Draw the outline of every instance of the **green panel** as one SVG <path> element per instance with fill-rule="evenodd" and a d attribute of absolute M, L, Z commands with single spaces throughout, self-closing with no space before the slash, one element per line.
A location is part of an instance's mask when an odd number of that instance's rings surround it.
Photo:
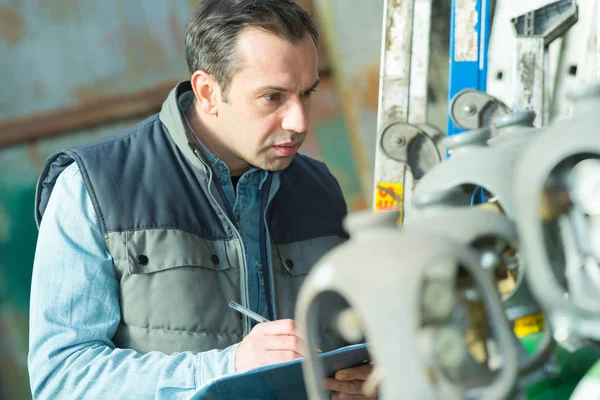
<path fill-rule="evenodd" d="M 28 331 L 28 309 L 31 275 L 37 232 L 36 226 L 32 217 L 33 213 L 34 186 L 14 188 L 6 187 L 0 184 L 0 362 L 0 398 L 7 399 L 30 399 L 26 364 L 28 347 L 27 343 Z"/>
<path fill-rule="evenodd" d="M 28 310 L 31 275 L 37 236 L 37 228 L 33 217 L 35 186 L 12 190 L 0 186 L 0 207 L 5 215 L 2 222 L 12 228 L 0 238 L 0 265 L 5 288 L 6 294 L 18 309 Z"/>
<path fill-rule="evenodd" d="M 529 400 L 564 400 L 568 399 L 579 382 L 600 357 L 600 347 L 589 344 L 572 353 L 559 346 L 555 352 L 557 358 L 560 366 L 561 372 L 557 378 L 544 380 L 527 389 L 527 396 Z M 533 354 L 541 339 L 542 334 L 538 333 L 521 338 L 521 342 L 529 354 Z"/>

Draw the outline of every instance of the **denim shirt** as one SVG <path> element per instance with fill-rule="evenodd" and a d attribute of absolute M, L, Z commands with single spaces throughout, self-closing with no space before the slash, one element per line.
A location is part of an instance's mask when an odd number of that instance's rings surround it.
<path fill-rule="evenodd" d="M 206 147 L 192 129 L 185 112 L 193 105 L 194 97 L 193 92 L 187 92 L 179 97 L 179 105 L 186 129 L 196 138 L 202 149 L 203 154 L 219 184 L 220 192 L 222 199 L 226 204 L 231 218 L 239 233 L 243 244 L 246 262 L 247 285 L 249 301 L 248 308 L 255 312 L 268 318 L 268 306 L 264 282 L 264 274 L 262 262 L 262 252 L 260 238 L 261 234 L 266 235 L 268 244 L 268 231 L 261 233 L 261 218 L 267 210 L 261 210 L 263 196 L 268 196 L 266 207 L 278 189 L 279 181 L 277 172 L 273 173 L 275 179 L 267 195 L 263 190 L 265 183 L 269 175 L 267 171 L 251 166 L 240 178 L 235 189 L 232 182 L 228 166 Z M 269 274 L 266 279 L 271 279 Z M 270 259 L 269 254 L 266 259 Z"/>
<path fill-rule="evenodd" d="M 205 156 L 211 167 L 222 189 L 222 193 L 230 208 L 236 226 L 241 236 L 246 257 L 248 294 L 249 298 L 248 308 L 268 318 L 268 309 L 264 281 L 260 242 L 261 217 L 263 213 L 261 207 L 264 185 L 268 177 L 267 171 L 252 167 L 241 176 L 237 184 L 238 188 L 234 189 L 227 165 L 203 145 L 202 146 Z"/>
<path fill-rule="evenodd" d="M 121 320 L 118 293 L 118 285 L 111 256 L 106 249 L 97 216 L 78 167 L 75 163 L 65 169 L 58 178 L 40 226 L 32 279 L 30 325 L 30 342 L 28 362 L 33 399 L 76 398 L 129 399 L 186 399 L 210 380 L 235 372 L 235 355 L 238 343 L 223 350 L 213 350 L 201 353 L 185 352 L 168 355 L 158 352 L 151 352 L 143 355 L 133 350 L 116 348 L 111 340 Z M 261 257 L 259 223 L 264 214 L 260 209 L 261 187 L 268 173 L 254 168 L 246 172 L 239 181 L 236 197 L 227 170 L 222 162 L 207 152 L 228 202 L 233 205 L 233 215 L 239 215 L 237 226 L 245 246 L 249 295 L 252 309 L 264 315 L 267 307 L 260 266 Z M 278 188 L 278 178 L 268 194 L 272 199 Z M 269 244 L 268 231 L 263 233 Z"/>

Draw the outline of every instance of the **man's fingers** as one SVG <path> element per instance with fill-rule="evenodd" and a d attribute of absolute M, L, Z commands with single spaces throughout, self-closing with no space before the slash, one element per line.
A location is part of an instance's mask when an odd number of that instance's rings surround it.
<path fill-rule="evenodd" d="M 291 361 L 303 357 L 298 353 L 293 351 L 287 350 L 267 350 L 267 354 L 272 354 L 269 358 L 269 364 L 285 362 Z"/>
<path fill-rule="evenodd" d="M 292 351 L 296 353 L 301 357 L 303 356 L 303 341 L 296 336 L 288 335 L 284 336 L 282 335 L 280 336 L 275 336 L 269 337 L 265 349 L 268 351 Z"/>
<path fill-rule="evenodd" d="M 373 371 L 373 364 L 366 364 L 354 367 L 337 371 L 335 375 L 335 379 L 342 381 L 363 380 L 367 380 Z"/>
<path fill-rule="evenodd" d="M 362 388 L 365 380 L 341 381 L 331 378 L 326 378 L 324 382 L 324 386 L 327 390 L 331 390 L 337 392 L 348 394 L 362 395 L 363 393 Z"/>
<path fill-rule="evenodd" d="M 274 335 L 296 335 L 296 324 L 294 320 L 290 319 L 283 319 L 274 321 L 261 323 L 256 325 L 254 329 L 263 334 L 271 336 Z"/>

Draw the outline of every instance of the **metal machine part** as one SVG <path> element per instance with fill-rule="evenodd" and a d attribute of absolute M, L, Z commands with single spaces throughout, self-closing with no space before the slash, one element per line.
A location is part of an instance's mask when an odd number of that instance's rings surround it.
<path fill-rule="evenodd" d="M 568 348 L 576 348 L 582 339 L 600 340 L 600 258 L 598 253 L 600 189 L 600 138 L 597 133 L 600 117 L 597 111 L 574 117 L 570 122 L 554 126 L 534 140 L 523 155 L 515 173 L 517 208 L 517 224 L 527 265 L 526 278 L 535 296 L 550 317 L 556 340 Z M 587 96 L 598 96 L 599 90 L 588 92 Z M 583 98 L 582 102 L 587 104 L 595 99 Z"/>
<path fill-rule="evenodd" d="M 548 125 L 550 113 L 550 94 L 547 85 L 549 78 L 547 68 L 547 54 L 550 43 L 565 33 L 578 20 L 578 8 L 574 0 L 560 0 L 515 18 L 512 21 L 515 30 L 516 40 L 516 67 L 513 109 L 520 111 L 534 111 L 536 115 L 535 125 L 539 127 Z"/>
<path fill-rule="evenodd" d="M 533 122 L 535 118 L 535 113 L 531 111 L 527 112 L 519 112 L 512 114 L 500 116 L 493 121 L 492 128 L 492 136 L 487 143 L 491 146 L 519 146 L 523 145 L 523 142 L 532 138 L 532 136 L 540 133 L 539 129 L 534 127 Z"/>
<path fill-rule="evenodd" d="M 444 136 L 442 132 L 430 126 L 420 126 L 398 122 L 395 122 L 385 127 L 381 137 L 381 147 L 384 153 L 391 159 L 408 165 L 415 181 L 421 179 L 426 172 L 441 162 L 443 152 L 439 146 Z"/>
<path fill-rule="evenodd" d="M 490 145 L 489 143 L 492 133 L 491 128 L 483 128 L 448 137 L 444 142 L 451 153 L 451 158 L 445 161 L 433 169 L 421 179 L 414 192 L 412 205 L 417 216 L 421 206 L 430 203 L 431 199 L 448 198 L 450 193 L 455 193 L 465 188 L 481 187 L 490 192 L 498 204 L 511 219 L 515 217 L 514 184 L 512 177 L 512 172 L 521 151 L 525 144 L 529 142 L 536 132 L 528 123 L 532 119 L 533 113 L 520 113 L 509 117 L 501 117 L 495 121 L 495 135 Z M 462 200 L 462 205 L 470 205 L 470 193 L 466 192 Z M 518 132 L 524 133 L 519 136 Z"/>
<path fill-rule="evenodd" d="M 449 112 L 451 118 L 455 125 L 465 129 L 471 130 L 491 126 L 493 120 L 498 117 L 510 114 L 510 109 L 504 103 L 492 96 L 483 92 L 471 89 L 464 89 L 455 95 L 450 103 Z"/>
<path fill-rule="evenodd" d="M 504 305 L 508 319 L 512 321 L 524 316 L 539 312 L 539 307 L 524 283 L 524 269 L 519 259 L 519 244 L 515 224 L 501 213 L 473 207 L 449 207 L 441 203 L 429 205 L 428 210 L 416 221 L 411 224 L 411 230 L 420 230 L 432 232 L 445 236 L 468 246 L 479 255 L 481 266 L 489 273 L 491 278 L 497 283 Z"/>
<path fill-rule="evenodd" d="M 308 350 L 319 346 L 318 339 L 320 310 L 334 294 L 345 298 L 352 310 L 338 314 L 338 325 L 342 335 L 348 339 L 356 339 L 364 334 L 377 370 L 381 398 L 456 399 L 472 398 L 503 399 L 511 393 L 516 384 L 518 369 L 517 353 L 512 332 L 506 319 L 498 292 L 487 271 L 480 267 L 480 256 L 469 247 L 434 232 L 407 227 L 401 230 L 394 226 L 399 214 L 391 212 L 385 214 L 390 222 L 378 228 L 368 225 L 369 214 L 354 214 L 348 221 L 351 239 L 325 256 L 307 278 L 298 298 L 296 313 Z M 485 368 L 478 364 L 470 352 L 466 337 L 471 326 L 483 323 L 491 328 L 486 348 L 495 355 L 495 365 Z M 320 390 L 323 370 L 314 352 L 310 352 L 302 365 L 309 396 L 313 399 L 326 399 L 326 394 Z M 483 305 L 473 314 L 463 293 L 467 287 L 477 292 Z M 461 279 L 466 276 L 470 278 L 467 284 Z"/>
<path fill-rule="evenodd" d="M 421 230 L 445 236 L 468 246 L 479 255 L 482 268 L 488 272 L 491 278 L 496 284 L 501 295 L 507 318 L 512 321 L 541 311 L 524 281 L 523 268 L 519 268 L 519 244 L 515 224 L 501 213 L 473 207 L 447 207 L 442 202 L 438 204 L 430 204 L 425 214 L 411 224 L 411 230 Z M 557 364 L 552 355 L 555 343 L 550 329 L 546 328 L 542 342 L 533 356 L 529 357 L 515 336 L 515 345 L 519 354 L 519 378 L 520 388 L 525 388 L 548 376 L 547 371 Z M 482 341 L 485 337 L 486 325 L 481 325 L 476 329 L 472 329 L 469 333 L 472 346 L 483 345 Z M 464 297 L 474 301 L 478 301 L 477 293 L 468 288 Z"/>
<path fill-rule="evenodd" d="M 511 177 L 521 149 L 541 131 L 533 127 L 534 113 L 528 112 L 500 116 L 494 120 L 493 129 L 484 128 L 449 137 L 446 142 L 453 156 L 425 176 L 414 192 L 413 206 L 417 211 L 413 227 L 435 231 L 469 246 L 481 256 L 481 266 L 491 272 L 501 294 L 507 317 L 516 324 L 520 324 L 522 318 L 540 312 L 539 308 L 524 279 L 527 266 L 518 251 L 519 247 L 515 228 L 510 219 L 515 219 L 514 183 Z M 544 376 L 542 366 L 554 364 L 556 360 L 550 360 L 554 343 L 550 331 L 547 327 L 543 343 L 534 357 L 528 357 L 522 345 L 517 342 L 522 368 L 520 372 L 522 385 L 530 384 Z M 493 201 L 482 206 L 505 212 L 506 216 L 501 213 L 468 208 L 452 210 L 451 206 L 470 205 L 472 192 L 465 192 L 464 187 L 483 187 L 492 193 Z"/>

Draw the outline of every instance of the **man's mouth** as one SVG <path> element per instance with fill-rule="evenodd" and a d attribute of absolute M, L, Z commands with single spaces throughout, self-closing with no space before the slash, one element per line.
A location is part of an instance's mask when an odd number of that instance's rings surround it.
<path fill-rule="evenodd" d="M 295 155 L 301 144 L 302 143 L 294 142 L 291 142 L 287 143 L 279 144 L 272 147 L 281 155 L 284 156 L 291 156 Z"/>

